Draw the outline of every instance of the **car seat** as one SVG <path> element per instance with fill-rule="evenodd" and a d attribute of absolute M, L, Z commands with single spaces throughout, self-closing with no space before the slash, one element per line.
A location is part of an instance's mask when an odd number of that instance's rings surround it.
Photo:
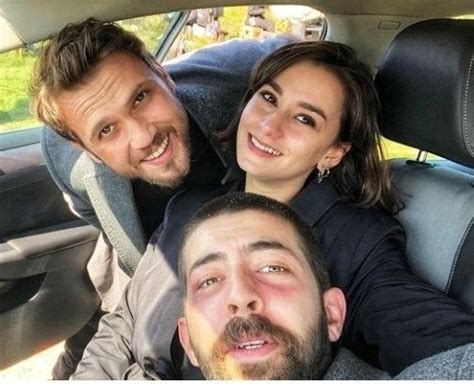
<path fill-rule="evenodd" d="M 390 161 L 394 176 L 394 184 L 406 207 L 396 215 L 407 231 L 407 257 L 413 272 L 465 305 L 472 311 L 474 307 L 474 110 L 474 20 L 433 19 L 413 24 L 398 34 L 388 49 L 376 76 L 376 84 L 382 105 L 383 119 L 383 135 L 392 140 L 421 150 L 417 160 L 398 159 Z M 443 158 L 426 161 L 426 151 Z"/>

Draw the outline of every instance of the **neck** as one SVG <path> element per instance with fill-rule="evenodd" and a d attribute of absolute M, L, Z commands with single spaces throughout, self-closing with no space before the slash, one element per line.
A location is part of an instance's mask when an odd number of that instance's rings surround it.
<path fill-rule="evenodd" d="M 259 194 L 276 200 L 283 203 L 287 203 L 295 197 L 303 187 L 306 178 L 302 178 L 297 181 L 293 180 L 284 182 L 261 179 L 246 174 L 245 191 L 251 193 Z"/>

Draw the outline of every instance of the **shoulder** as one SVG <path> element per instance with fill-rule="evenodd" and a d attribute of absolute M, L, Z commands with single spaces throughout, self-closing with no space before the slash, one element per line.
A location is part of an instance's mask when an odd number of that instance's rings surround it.
<path fill-rule="evenodd" d="M 322 243 L 324 250 L 334 252 L 335 257 L 341 253 L 341 247 L 352 257 L 357 250 L 363 256 L 382 240 L 392 238 L 398 243 L 404 243 L 405 237 L 404 231 L 400 223 L 390 214 L 384 211 L 372 208 L 363 208 L 342 199 L 332 185 L 326 181 L 319 184 L 312 179 L 295 198 L 291 203 L 296 212 L 314 229 Z"/>
<path fill-rule="evenodd" d="M 470 380 L 474 379 L 474 343 L 464 345 L 435 355 L 420 361 L 412 365 L 403 371 L 396 377 L 397 379 L 412 380 L 452 380 L 459 379 Z"/>
<path fill-rule="evenodd" d="M 174 240 L 171 244 L 176 244 L 178 235 L 181 235 L 186 225 L 196 211 L 206 203 L 214 198 L 227 193 L 228 188 L 222 186 L 212 189 L 203 189 L 197 188 L 185 189 L 175 194 L 169 201 L 166 207 L 163 221 L 151 236 L 149 248 L 154 248 L 157 244 L 162 248 L 166 248 L 170 239 Z"/>
<path fill-rule="evenodd" d="M 402 226 L 394 216 L 386 211 L 374 208 L 363 208 L 351 203 L 343 201 L 340 201 L 333 209 L 331 215 L 338 219 L 349 223 L 352 227 L 357 228 L 367 229 L 375 227 L 381 232 L 389 232 L 397 230 L 402 230 Z"/>
<path fill-rule="evenodd" d="M 377 380 L 390 379 L 388 374 L 371 366 L 360 359 L 349 350 L 341 348 L 338 352 L 326 373 L 324 376 L 324 380 Z"/>
<path fill-rule="evenodd" d="M 242 64 L 244 69 L 250 70 L 257 59 L 279 48 L 292 42 L 291 38 L 287 36 L 278 36 L 274 38 L 261 41 L 246 39 L 242 40 L 238 39 L 233 39 L 223 43 L 215 44 L 179 58 L 170 61 L 164 65 L 173 77 L 196 66 L 200 66 L 204 72 L 210 69 L 222 71 L 226 69 L 226 65 L 232 66 L 233 71 L 242 70 Z"/>
<path fill-rule="evenodd" d="M 192 216 L 196 211 L 206 203 L 217 197 L 227 193 L 228 187 L 220 186 L 212 189 L 193 188 L 180 191 L 171 198 L 166 208 L 165 219 L 170 216 L 183 215 L 188 218 Z"/>
<path fill-rule="evenodd" d="M 402 254 L 405 248 L 406 240 L 405 231 L 401 225 L 392 215 L 381 210 L 361 208 L 349 203 L 343 202 L 338 202 L 326 215 L 318 225 L 329 256 L 350 256 L 353 267 L 365 262 L 372 262 L 379 259 L 384 256 L 383 251 L 398 251 Z M 368 256 L 373 258 L 367 259 Z"/>
<path fill-rule="evenodd" d="M 395 229 L 401 229 L 401 225 L 392 215 L 385 211 L 373 208 L 364 208 L 342 199 L 333 185 L 328 180 L 318 184 L 314 177 L 297 195 L 292 201 L 292 206 L 297 212 L 303 218 L 312 226 L 319 229 L 324 232 L 325 228 L 333 228 L 339 232 L 343 230 L 349 230 L 360 235 L 372 227 L 378 228 L 381 233 L 388 232 Z"/>

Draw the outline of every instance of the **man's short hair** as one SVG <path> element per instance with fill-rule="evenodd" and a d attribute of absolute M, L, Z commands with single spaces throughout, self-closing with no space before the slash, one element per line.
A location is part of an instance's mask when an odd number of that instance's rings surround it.
<path fill-rule="evenodd" d="M 119 52 L 127 53 L 141 61 L 162 78 L 163 74 L 162 69 L 157 67 L 156 62 L 152 54 L 148 52 L 142 41 L 131 33 L 126 31 L 113 22 L 106 22 L 90 18 L 85 21 L 78 23 L 72 23 L 67 25 L 44 46 L 35 67 L 30 88 L 32 99 L 31 108 L 34 115 L 66 139 L 79 140 L 69 129 L 61 116 L 55 100 L 58 93 L 65 90 L 70 90 L 81 84 L 93 68 L 104 59 L 112 54 Z"/>
<path fill-rule="evenodd" d="M 323 260 L 320 246 L 312 230 L 289 206 L 268 197 L 251 193 L 239 192 L 219 197 L 207 203 L 196 212 L 187 224 L 183 237 L 179 259 L 178 266 L 180 281 L 183 285 L 183 289 L 186 289 L 187 283 L 186 274 L 183 261 L 183 250 L 189 236 L 205 221 L 221 215 L 237 213 L 246 210 L 253 210 L 272 215 L 289 223 L 294 229 L 303 253 L 307 260 L 311 268 L 321 294 L 328 290 L 330 287 L 329 277 Z"/>

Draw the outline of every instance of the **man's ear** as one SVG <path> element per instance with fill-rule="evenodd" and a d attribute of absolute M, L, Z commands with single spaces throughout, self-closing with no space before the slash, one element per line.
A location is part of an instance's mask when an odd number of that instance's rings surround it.
<path fill-rule="evenodd" d="M 324 306 L 326 312 L 328 328 L 328 332 L 329 338 L 331 342 L 336 342 L 341 336 L 345 318 L 346 312 L 346 303 L 345 298 L 343 292 L 339 288 L 333 287 L 328 290 L 323 294 Z"/>
<path fill-rule="evenodd" d="M 187 326 L 187 322 L 185 317 L 180 317 L 178 321 L 178 326 L 179 338 L 182 345 L 188 357 L 191 362 L 195 367 L 199 367 L 199 364 L 193 349 L 190 341 L 189 332 Z"/>
<path fill-rule="evenodd" d="M 318 170 L 322 171 L 327 168 L 331 169 L 337 166 L 341 162 L 344 157 L 350 150 L 352 145 L 348 142 L 339 142 L 329 149 L 323 158 L 318 164 Z"/>
<path fill-rule="evenodd" d="M 102 162 L 99 158 L 85 148 L 80 141 L 76 140 L 71 140 L 72 145 L 78 149 L 86 153 L 88 157 L 92 159 L 95 162 L 99 164 L 103 163 Z"/>

